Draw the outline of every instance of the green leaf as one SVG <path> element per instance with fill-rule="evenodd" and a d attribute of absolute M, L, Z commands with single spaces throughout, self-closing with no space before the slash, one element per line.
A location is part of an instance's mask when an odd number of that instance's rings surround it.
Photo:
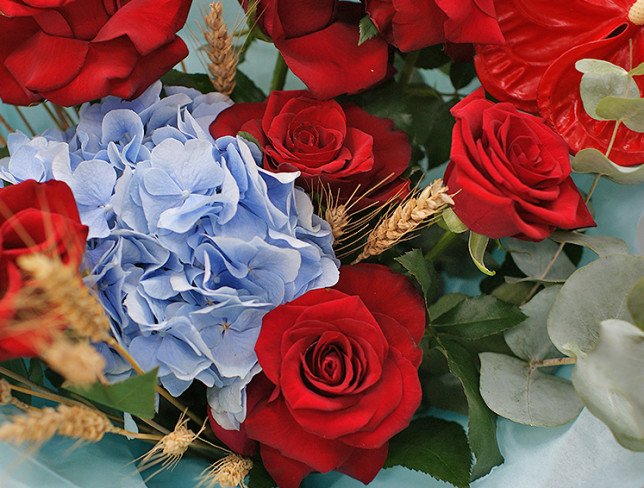
<path fill-rule="evenodd" d="M 423 115 L 427 120 L 427 128 L 426 137 L 422 141 L 431 167 L 439 166 L 449 159 L 451 150 L 452 132 L 455 124 L 455 120 L 450 111 L 457 102 L 455 99 L 447 102 L 441 100 L 436 100 L 428 104 L 417 106 L 417 110 L 422 111 Z M 418 118 L 416 116 L 414 123 Z"/>
<path fill-rule="evenodd" d="M 265 93 L 245 74 L 239 69 L 237 69 L 236 76 L 236 85 L 230 97 L 237 103 L 250 102 L 263 102 L 266 98 Z"/>
<path fill-rule="evenodd" d="M 606 120 L 597 113 L 597 108 L 601 100 L 607 97 L 639 98 L 640 95 L 638 86 L 628 72 L 622 68 L 606 61 L 591 59 L 582 59 L 576 63 L 576 69 L 583 73 L 580 85 L 580 91 L 583 104 L 586 111 L 591 117 L 597 120 Z"/>
<path fill-rule="evenodd" d="M 468 228 L 460 219 L 456 214 L 451 207 L 449 207 L 442 212 L 442 216 L 445 223 L 448 229 L 452 232 L 457 234 L 467 232 Z"/>
<path fill-rule="evenodd" d="M 591 413 L 607 424 L 620 444 L 629 449 L 637 451 L 644 451 L 644 375 L 642 360 L 644 356 L 644 332 L 630 323 L 620 320 L 606 320 L 601 322 L 599 329 L 599 339 L 596 347 L 578 360 L 573 375 L 573 385 Z"/>
<path fill-rule="evenodd" d="M 0 159 L 9 156 L 9 152 L 8 147 L 4 146 L 0 146 Z"/>
<path fill-rule="evenodd" d="M 600 236 L 584 234 L 579 232 L 558 230 L 549 237 L 556 242 L 573 244 L 591 249 L 596 254 L 601 257 L 616 254 L 628 254 L 629 251 L 628 246 L 624 241 L 618 238 L 610 236 Z"/>
<path fill-rule="evenodd" d="M 627 295 L 644 275 L 644 258 L 627 255 L 612 255 L 600 258 L 577 270 L 565 283 L 555 301 L 548 318 L 548 333 L 555 346 L 566 355 L 579 357 L 593 349 L 597 341 L 599 332 L 599 324 L 602 320 L 617 319 L 633 321 L 626 304 Z"/>
<path fill-rule="evenodd" d="M 483 398 L 488 406 L 497 414 L 518 423 L 534 426 L 556 426 L 565 424 L 576 417 L 583 407 L 571 383 L 565 379 L 545 374 L 525 361 L 505 355 L 486 352 L 479 355 L 481 362 L 480 390 Z"/>
<path fill-rule="evenodd" d="M 418 249 L 415 249 L 395 259 L 416 279 L 416 281 L 420 284 L 426 303 L 429 303 L 429 297 L 434 281 L 432 270 L 430 268 L 430 264 L 425 259 L 422 251 Z"/>
<path fill-rule="evenodd" d="M 530 242 L 517 239 L 506 239 L 505 244 L 506 248 L 511 255 L 518 268 L 527 276 L 526 281 L 563 282 L 576 270 L 575 266 L 570 260 L 565 253 L 561 252 L 544 278 L 544 272 L 552 259 L 558 251 L 559 246 L 550 240 L 546 240 L 539 242 Z"/>
<path fill-rule="evenodd" d="M 627 301 L 627 306 L 632 317 L 635 325 L 644 330 L 644 278 L 641 278 L 635 285 L 628 294 Z"/>
<path fill-rule="evenodd" d="M 237 137 L 238 136 L 250 142 L 251 142 L 257 146 L 261 149 L 259 142 L 255 136 L 248 132 L 244 131 L 241 131 L 237 133 Z"/>
<path fill-rule="evenodd" d="M 491 295 L 505 302 L 515 305 L 520 305 L 527 299 L 531 292 L 534 285 L 528 282 L 523 282 L 509 283 L 505 282 L 495 288 L 491 293 Z"/>
<path fill-rule="evenodd" d="M 468 298 L 467 295 L 456 293 L 454 294 L 450 294 L 444 295 L 437 300 L 430 308 L 430 315 L 433 321 L 446 313 L 451 310 L 464 300 Z"/>
<path fill-rule="evenodd" d="M 628 98 L 609 96 L 600 100 L 596 108 L 597 115 L 607 120 L 620 120 L 629 129 L 636 132 L 644 132 L 644 98 Z"/>
<path fill-rule="evenodd" d="M 484 256 L 489 241 L 488 237 L 472 232 L 470 232 L 468 244 L 469 251 L 473 261 L 476 266 L 480 271 L 489 276 L 493 276 L 497 273 L 488 269 L 484 264 Z"/>
<path fill-rule="evenodd" d="M 274 488 L 276 484 L 262 463 L 254 458 L 253 463 L 253 467 L 250 472 L 248 482 L 247 484 L 248 488 Z"/>
<path fill-rule="evenodd" d="M 450 72 L 450 79 L 455 89 L 458 90 L 463 88 L 470 84 L 476 76 L 476 71 L 472 62 L 455 62 L 451 65 Z"/>
<path fill-rule="evenodd" d="M 425 473 L 439 480 L 447 482 L 459 488 L 469 487 L 471 459 L 471 454 L 466 435 L 462 428 L 459 424 L 434 418 L 423 418 L 413 421 L 409 427 L 389 441 L 389 453 L 385 467 L 402 466 Z"/>
<path fill-rule="evenodd" d="M 488 295 L 465 299 L 447 312 L 434 319 L 432 325 L 441 332 L 469 339 L 477 339 L 501 332 L 522 322 L 526 317 L 517 307 Z"/>
<path fill-rule="evenodd" d="M 206 74 L 200 73 L 194 73 L 192 74 L 172 69 L 161 78 L 161 80 L 164 86 L 182 86 L 196 89 L 202 93 L 209 93 L 214 91 L 212 83 L 210 79 Z"/>
<path fill-rule="evenodd" d="M 544 289 L 536 295 L 526 304 L 521 307 L 521 311 L 527 316 L 526 320 L 518 326 L 505 332 L 504 336 L 507 344 L 516 356 L 527 361 L 536 361 L 548 358 L 560 357 L 561 355 L 548 336 L 547 325 L 547 318 L 556 298 L 560 292 L 561 286 L 555 285 Z"/>
<path fill-rule="evenodd" d="M 443 45 L 442 43 L 422 49 L 420 52 L 416 66 L 425 69 L 431 69 L 438 68 L 445 65 L 451 61 L 451 58 L 445 53 Z"/>
<path fill-rule="evenodd" d="M 155 388 L 157 384 L 157 376 L 158 368 L 142 375 L 134 376 L 124 381 L 107 386 L 97 383 L 87 388 L 70 385 L 64 385 L 65 389 L 73 392 L 87 399 L 102 405 L 143 418 L 152 418 L 155 414 Z"/>
<path fill-rule="evenodd" d="M 359 38 L 358 45 L 361 45 L 372 38 L 376 37 L 380 34 L 376 26 L 368 15 L 366 15 L 360 20 L 359 25 Z"/>
<path fill-rule="evenodd" d="M 644 62 L 635 67 L 630 72 L 629 70 L 629 74 L 632 76 L 644 75 Z"/>
<path fill-rule="evenodd" d="M 582 149 L 573 159 L 571 163 L 574 171 L 580 173 L 593 173 L 603 175 L 619 184 L 638 184 L 644 182 L 644 164 L 632 167 L 624 167 L 617 165 L 604 156 L 605 155 L 596 149 L 592 148 Z"/>
<path fill-rule="evenodd" d="M 470 446 L 475 457 L 475 463 L 472 469 L 471 479 L 477 479 L 488 474 L 496 466 L 502 464 L 504 460 L 499 450 L 496 434 L 496 416 L 486 405 L 479 391 L 479 376 L 474 358 L 468 351 L 455 341 L 440 339 L 441 350 L 447 359 L 449 369 L 462 383 L 468 404 L 468 438 Z"/>

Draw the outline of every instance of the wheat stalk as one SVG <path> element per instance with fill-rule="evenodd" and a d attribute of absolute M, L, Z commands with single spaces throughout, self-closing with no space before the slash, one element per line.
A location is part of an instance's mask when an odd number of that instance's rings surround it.
<path fill-rule="evenodd" d="M 249 473 L 253 466 L 253 461 L 249 459 L 236 454 L 230 454 L 212 465 L 202 472 L 197 488 L 213 488 L 217 486 L 224 488 L 233 488 L 235 487 L 246 488 L 245 479 Z"/>
<path fill-rule="evenodd" d="M 354 264 L 370 257 L 379 255 L 391 248 L 405 238 L 412 232 L 428 222 L 430 218 L 438 215 L 449 205 L 453 205 L 453 200 L 448 194 L 448 189 L 440 179 L 422 191 L 414 193 L 394 209 L 392 213 L 383 217 L 369 235 L 366 243 L 360 255 L 355 259 Z"/>
<path fill-rule="evenodd" d="M 236 72 L 238 61 L 238 57 L 234 50 L 231 36 L 229 36 L 228 30 L 223 17 L 223 7 L 221 2 L 215 2 L 210 5 L 210 11 L 204 18 L 206 26 L 204 34 L 207 44 L 205 50 L 208 59 L 207 68 L 214 87 L 218 92 L 229 95 L 233 92 L 236 82 Z"/>

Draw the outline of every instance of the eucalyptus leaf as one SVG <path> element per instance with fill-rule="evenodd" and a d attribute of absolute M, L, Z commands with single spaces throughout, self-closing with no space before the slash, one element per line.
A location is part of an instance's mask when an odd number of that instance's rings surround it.
<path fill-rule="evenodd" d="M 376 37 L 380 34 L 376 26 L 368 15 L 366 15 L 360 20 L 359 25 L 359 38 L 358 45 L 361 45 L 372 38 Z"/>
<path fill-rule="evenodd" d="M 637 327 L 625 321 L 615 319 L 602 321 L 600 325 L 599 340 L 596 347 L 585 356 L 579 358 L 573 375 L 573 384 L 579 395 L 590 411 L 610 428 L 618 442 L 628 449 L 644 452 L 644 376 L 644 332 Z"/>
<path fill-rule="evenodd" d="M 610 236 L 600 236 L 584 234 L 579 232 L 571 231 L 564 231 L 558 230 L 549 237 L 556 242 L 563 243 L 568 243 L 578 245 L 590 249 L 599 256 L 602 257 L 614 254 L 628 254 L 629 251 L 628 246 L 624 241 L 618 238 Z"/>
<path fill-rule="evenodd" d="M 448 229 L 452 232 L 457 234 L 467 232 L 468 228 L 460 219 L 456 214 L 451 207 L 449 207 L 442 212 L 442 216 L 445 223 Z"/>
<path fill-rule="evenodd" d="M 426 261 L 422 251 L 418 249 L 415 249 L 395 259 L 416 279 L 416 280 L 421 286 L 425 300 L 428 303 L 430 293 L 434 282 L 433 271 L 430 267 L 431 265 Z"/>
<path fill-rule="evenodd" d="M 632 76 L 624 69 L 606 61 L 593 59 L 582 59 L 576 63 L 575 68 L 583 74 L 580 85 L 580 93 L 584 108 L 591 117 L 597 120 L 606 120 L 597 113 L 597 108 L 601 100 L 607 97 L 640 98 L 640 94 L 639 89 Z"/>
<path fill-rule="evenodd" d="M 638 281 L 628 294 L 627 301 L 627 306 L 632 317 L 635 325 L 644 330 L 644 277 Z"/>
<path fill-rule="evenodd" d="M 558 251 L 559 246 L 550 240 L 546 240 L 539 242 L 530 242 L 511 238 L 505 240 L 505 246 L 519 269 L 531 280 L 535 280 L 547 282 L 563 282 L 576 270 L 575 266 L 565 254 L 561 252 L 548 272 L 544 277 L 547 266 Z"/>
<path fill-rule="evenodd" d="M 475 457 L 475 463 L 472 469 L 471 479 L 477 479 L 488 474 L 496 466 L 503 463 L 504 459 L 499 449 L 496 434 L 496 416 L 487 406 L 481 396 L 479 385 L 479 376 L 474 358 L 468 351 L 455 341 L 440 339 L 441 352 L 446 356 L 449 369 L 462 383 L 468 404 L 468 438 L 470 446 Z"/>
<path fill-rule="evenodd" d="M 519 308 L 528 317 L 518 326 L 506 331 L 504 335 L 507 344 L 516 356 L 527 361 L 537 361 L 548 358 L 560 357 L 561 355 L 548 336 L 547 323 L 548 314 L 562 286 L 553 285 L 544 289 L 536 295 L 526 304 Z"/>
<path fill-rule="evenodd" d="M 96 383 L 87 388 L 73 385 L 64 385 L 66 389 L 96 403 L 143 418 L 152 418 L 155 414 L 155 389 L 157 382 L 157 368 L 142 375 L 135 376 L 123 381 L 109 385 L 104 385 L 100 383 Z"/>
<path fill-rule="evenodd" d="M 564 379 L 543 373 L 526 362 L 510 356 L 486 352 L 479 355 L 481 362 L 480 390 L 483 398 L 488 406 L 497 414 L 518 423 L 534 426 L 556 426 L 565 424 L 575 418 L 581 411 L 583 406 L 570 382 Z"/>
<path fill-rule="evenodd" d="M 620 121 L 629 129 L 636 132 L 644 132 L 644 98 L 627 98 L 610 96 L 600 100 L 596 108 L 596 112 L 602 119 Z"/>
<path fill-rule="evenodd" d="M 472 458 L 466 435 L 461 426 L 456 423 L 434 418 L 421 418 L 412 422 L 409 427 L 389 441 L 389 452 L 385 467 L 402 466 L 419 471 L 460 488 L 469 487 L 470 469 Z"/>
<path fill-rule="evenodd" d="M 600 258 L 577 270 L 565 283 L 555 301 L 548 318 L 548 332 L 552 341 L 559 350 L 566 355 L 580 357 L 594 348 L 598 338 L 600 321 L 610 319 L 633 320 L 626 304 L 627 295 L 644 275 L 644 258 L 627 255 L 612 255 Z"/>
<path fill-rule="evenodd" d="M 493 276 L 497 273 L 488 269 L 484 263 L 484 256 L 489 241 L 488 237 L 472 232 L 470 232 L 468 246 L 471 258 L 478 269 L 483 273 L 489 276 Z"/>
<path fill-rule="evenodd" d="M 440 332 L 468 339 L 477 339 L 496 334 L 516 325 L 525 319 L 525 315 L 515 306 L 488 295 L 483 295 L 478 297 L 468 298 L 462 301 L 450 310 L 433 319 L 432 326 Z"/>
<path fill-rule="evenodd" d="M 619 184 L 638 184 L 644 182 L 644 164 L 632 167 L 624 167 L 617 165 L 611 161 L 601 152 L 593 148 L 586 148 L 577 153 L 571 162 L 573 171 L 580 173 L 593 173 L 603 175 Z"/>

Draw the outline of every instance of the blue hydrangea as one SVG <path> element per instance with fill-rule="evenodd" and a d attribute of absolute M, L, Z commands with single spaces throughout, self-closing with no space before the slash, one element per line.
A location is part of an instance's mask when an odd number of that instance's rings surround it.
<path fill-rule="evenodd" d="M 18 133 L 9 136 L 10 157 L 0 161 L 0 178 L 13 183 L 29 179 L 43 181 L 54 178 L 68 182 L 74 193 L 83 222 L 90 227 L 87 260 L 91 272 L 86 281 L 97 289 L 111 321 L 113 333 L 145 369 L 159 368 L 160 381 L 174 396 L 183 393 L 196 379 L 209 387 L 208 400 L 221 425 L 234 429 L 245 417 L 245 386 L 260 370 L 254 350 L 263 316 L 277 305 L 293 300 L 312 289 L 334 285 L 338 278 L 338 264 L 332 249 L 332 236 L 328 223 L 316 216 L 309 197 L 294 185 L 297 173 L 270 173 L 261 167 L 261 154 L 256 146 L 240 138 L 226 137 L 214 141 L 208 131 L 209 124 L 232 102 L 221 94 L 203 95 L 192 89 L 167 87 L 163 98 L 159 83 L 131 102 L 109 97 L 100 103 L 83 105 L 78 126 L 67 132 L 50 132 L 32 139 Z M 132 374 L 128 365 L 105 345 L 97 346 L 107 358 L 107 374 L 116 379 Z"/>

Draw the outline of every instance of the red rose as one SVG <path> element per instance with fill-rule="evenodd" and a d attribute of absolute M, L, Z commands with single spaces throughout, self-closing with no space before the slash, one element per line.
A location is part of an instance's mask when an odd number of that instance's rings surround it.
<path fill-rule="evenodd" d="M 451 109 L 456 121 L 453 133 L 453 143 L 450 161 L 445 174 L 446 183 L 455 195 L 453 209 L 462 221 L 473 231 L 494 238 L 511 236 L 528 240 L 543 240 L 557 228 L 571 229 L 594 226 L 594 221 L 572 179 L 568 146 L 562 138 L 545 125 L 543 119 L 519 111 L 510 103 L 494 103 L 485 99 L 483 90 L 479 89 Z"/>
<path fill-rule="evenodd" d="M 14 316 L 13 301 L 25 283 L 17 265 L 17 257 L 38 253 L 60 258 L 64 263 L 79 267 L 84 253 L 88 228 L 81 224 L 75 200 L 69 187 L 64 182 L 52 181 L 40 184 L 30 180 L 20 184 L 0 189 L 0 361 L 15 357 L 32 356 L 36 354 L 37 343 L 47 339 L 49 333 L 46 327 L 36 330 L 7 327 L 8 323 Z"/>
<path fill-rule="evenodd" d="M 390 438 L 407 427 L 421 400 L 421 389 L 417 371 L 423 356 L 418 346 L 424 332 L 425 312 L 423 301 L 409 280 L 380 265 L 361 264 L 342 268 L 339 283 L 332 289 L 314 290 L 290 303 L 274 309 L 264 319 L 256 350 L 263 374 L 251 383 L 248 394 L 248 413 L 240 435 L 258 441 L 263 463 L 281 488 L 297 488 L 304 477 L 312 472 L 340 471 L 366 483 L 372 480 L 385 463 Z M 221 428 L 214 423 L 214 431 L 221 434 Z"/>
<path fill-rule="evenodd" d="M 258 3 L 256 12 L 262 12 L 259 21 L 260 26 L 272 40 L 292 72 L 301 79 L 317 98 L 331 98 L 344 93 L 355 93 L 365 89 L 383 80 L 389 72 L 389 51 L 387 43 L 381 38 L 371 39 L 359 46 L 359 20 L 365 15 L 362 5 L 346 1 L 326 0 L 309 1 L 295 0 L 260 0 L 249 4 Z M 248 8 L 249 0 L 242 0 L 243 5 Z"/>
<path fill-rule="evenodd" d="M 192 0 L 72 0 L 28 1 L 0 0 L 0 98 L 6 103 L 25 105 L 45 99 L 61 105 L 69 106 L 111 95 L 129 99 L 137 96 L 188 54 L 187 46 L 175 33 L 184 25 Z"/>
<path fill-rule="evenodd" d="M 257 139 L 265 154 L 264 167 L 275 172 L 301 171 L 301 182 L 315 189 L 320 181 L 326 184 L 342 199 L 349 198 L 360 184 L 361 193 L 367 191 L 367 197 L 359 202 L 364 206 L 374 201 L 383 202 L 396 195 L 405 196 L 409 191 L 409 181 L 399 176 L 407 169 L 411 155 L 411 147 L 405 133 L 395 129 L 391 120 L 376 117 L 353 105 L 341 105 L 334 100 L 322 101 L 312 98 L 307 91 L 273 91 L 264 103 L 242 103 L 233 105 L 218 116 L 211 126 L 211 132 L 214 137 L 236 134 L 241 131 L 248 132 Z M 370 192 L 369 189 L 386 180 L 385 184 Z"/>
<path fill-rule="evenodd" d="M 367 12 L 376 26 L 388 41 L 404 52 L 414 51 L 428 46 L 447 42 L 454 43 L 481 43 L 502 44 L 504 40 L 496 18 L 495 9 L 493 0 L 365 0 Z"/>
<path fill-rule="evenodd" d="M 631 42 L 633 67 L 644 59 L 644 29 L 635 23 L 636 16 L 629 13 L 634 5 L 634 0 L 570 0 L 559 2 L 548 0 L 495 0 L 501 29 L 507 41 L 504 46 L 477 45 L 475 61 L 478 75 L 484 88 L 498 100 L 511 102 L 521 109 L 541 115 L 566 141 L 574 153 L 584 148 L 591 147 L 606 152 L 616 123 L 597 120 L 590 117 L 584 109 L 580 94 L 581 73 L 576 70 L 575 63 L 584 58 L 603 59 L 629 70 L 631 65 Z M 641 164 L 644 160 L 644 137 L 620 124 L 610 157 L 615 163 L 625 166 Z M 641 92 L 644 97 L 644 77 L 635 77 Z"/>

